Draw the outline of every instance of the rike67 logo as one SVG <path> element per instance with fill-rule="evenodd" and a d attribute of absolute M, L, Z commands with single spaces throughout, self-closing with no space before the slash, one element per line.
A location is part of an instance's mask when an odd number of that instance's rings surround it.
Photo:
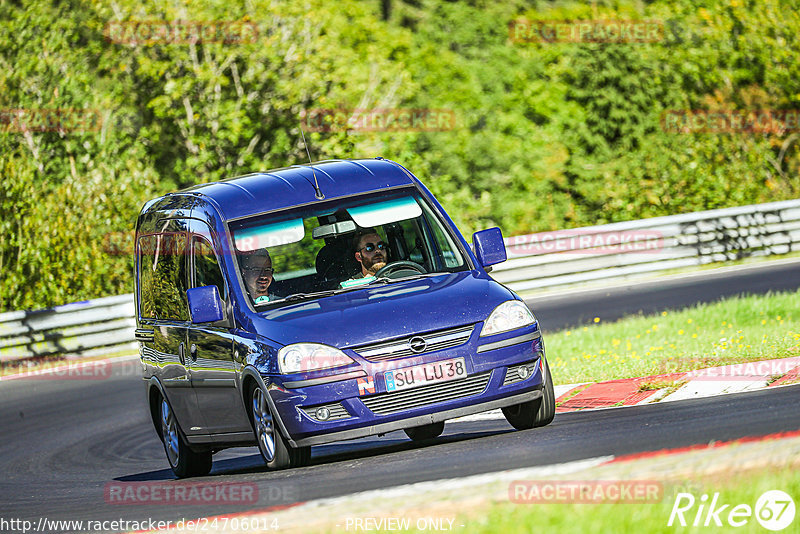
<path fill-rule="evenodd" d="M 736 528 L 747 525 L 754 515 L 757 521 L 763 528 L 773 531 L 782 531 L 792 524 L 796 513 L 795 504 L 792 498 L 785 492 L 778 490 L 771 490 L 762 494 L 757 500 L 753 508 L 747 504 L 739 504 L 735 505 L 721 502 L 719 493 L 714 493 L 709 502 L 709 495 L 703 493 L 698 500 L 692 493 L 681 493 L 677 494 L 667 525 L 672 526 L 686 526 L 690 520 L 692 527 L 707 527 L 712 526 L 721 527 L 725 525 Z"/>

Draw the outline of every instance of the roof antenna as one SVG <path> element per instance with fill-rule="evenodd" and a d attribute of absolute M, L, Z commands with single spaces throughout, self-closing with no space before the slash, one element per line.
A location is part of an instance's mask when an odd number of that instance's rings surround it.
<path fill-rule="evenodd" d="M 310 154 L 307 143 L 305 139 L 304 133 L 301 124 L 300 129 L 303 141 L 308 155 L 309 163 L 312 169 L 312 174 L 314 178 L 315 197 L 319 200 L 323 200 L 325 197 L 321 191 L 318 184 L 313 165 L 311 165 L 311 159 Z"/>

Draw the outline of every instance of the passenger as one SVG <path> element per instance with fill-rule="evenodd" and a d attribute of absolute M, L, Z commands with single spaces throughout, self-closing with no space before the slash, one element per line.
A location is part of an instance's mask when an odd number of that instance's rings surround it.
<path fill-rule="evenodd" d="M 272 263 L 268 250 L 264 248 L 248 252 L 241 253 L 240 262 L 241 270 L 247 290 L 256 305 L 262 304 L 275 299 L 274 295 L 269 294 L 268 290 L 273 280 L 274 269 L 272 267 Z"/>

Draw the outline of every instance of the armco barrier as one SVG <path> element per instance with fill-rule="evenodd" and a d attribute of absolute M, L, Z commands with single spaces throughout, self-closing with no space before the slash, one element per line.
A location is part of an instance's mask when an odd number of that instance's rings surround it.
<path fill-rule="evenodd" d="M 783 254 L 800 250 L 800 199 L 794 200 L 669 216 L 554 232 L 506 237 L 508 261 L 495 266 L 492 272 L 494 278 L 522 294 L 535 290 L 597 281 L 622 280 L 668 270 L 742 258 Z M 128 294 L 33 311 L 17 311 L 0 314 L 0 361 L 8 362 L 58 354 L 86 356 L 132 350 L 137 348 L 133 333 L 135 328 L 133 294 Z"/>
<path fill-rule="evenodd" d="M 84 356 L 134 350 L 138 347 L 133 335 L 135 327 L 133 294 L 127 294 L 32 311 L 14 311 L 0 314 L 0 361 L 7 362 L 37 358 L 59 354 Z"/>
<path fill-rule="evenodd" d="M 800 250 L 800 199 L 652 218 L 563 231 L 506 237 L 508 261 L 493 267 L 492 276 L 517 292 L 521 292 L 601 280 L 626 279 L 673 269 L 752 257 L 782 254 Z"/>

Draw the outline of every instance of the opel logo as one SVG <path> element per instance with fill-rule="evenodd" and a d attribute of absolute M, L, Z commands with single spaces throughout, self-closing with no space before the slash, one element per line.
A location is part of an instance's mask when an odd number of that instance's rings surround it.
<path fill-rule="evenodd" d="M 420 337 L 414 337 L 410 339 L 409 344 L 410 349 L 415 353 L 421 353 L 425 351 L 427 344 L 424 338 Z"/>

